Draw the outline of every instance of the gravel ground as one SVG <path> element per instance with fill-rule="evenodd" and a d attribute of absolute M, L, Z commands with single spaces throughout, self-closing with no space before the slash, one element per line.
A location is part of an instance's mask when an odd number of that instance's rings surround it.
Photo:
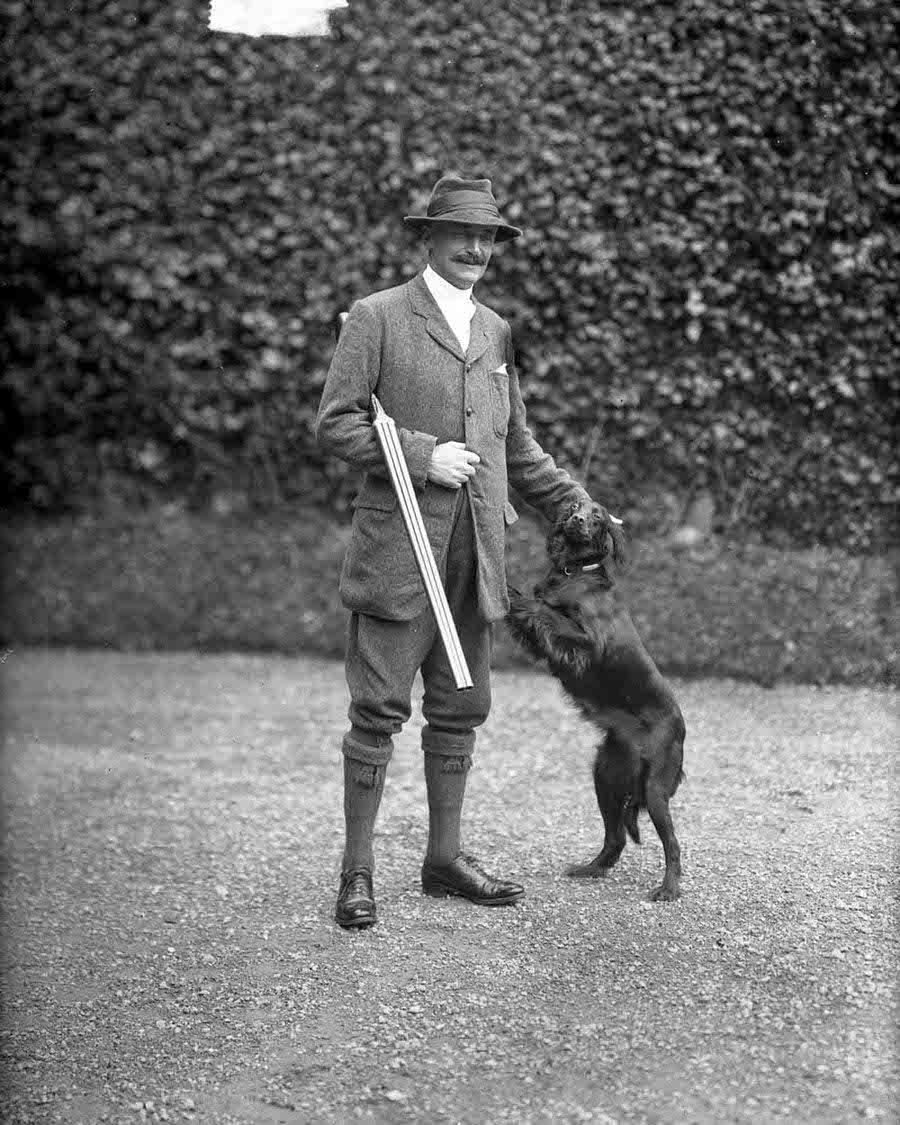
<path fill-rule="evenodd" d="M 528 896 L 518 907 L 485 911 L 459 900 L 430 900 L 416 889 L 427 825 L 416 721 L 403 733 L 390 771 L 376 843 L 380 925 L 366 933 L 344 933 L 331 923 L 341 839 L 339 742 L 347 703 L 341 665 L 311 660 L 30 650 L 7 653 L 2 669 L 5 695 L 2 1047 L 8 1122 L 330 1123 L 351 1121 L 464 1123 L 835 1122 L 899 1120 L 896 696 L 879 690 L 789 687 L 770 690 L 723 680 L 677 684 L 688 727 L 686 780 L 672 807 L 684 854 L 683 899 L 672 905 L 645 901 L 662 870 L 661 849 L 646 819 L 643 848 L 629 845 L 615 873 L 604 882 L 573 882 L 561 874 L 566 862 L 595 854 L 601 834 L 588 776 L 592 736 L 549 677 L 538 672 L 497 674 L 494 715 L 481 736 L 466 807 L 465 843 L 493 869 L 527 884 Z"/>

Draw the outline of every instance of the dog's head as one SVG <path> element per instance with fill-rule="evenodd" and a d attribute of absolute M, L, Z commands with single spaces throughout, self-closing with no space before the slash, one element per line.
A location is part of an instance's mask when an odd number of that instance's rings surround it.
<path fill-rule="evenodd" d="M 551 566 L 551 575 L 568 577 L 576 572 L 593 575 L 606 585 L 613 585 L 615 570 L 623 568 L 626 562 L 625 537 L 621 524 L 615 521 L 600 504 L 593 502 L 589 504 L 574 502 L 560 517 L 551 529 L 547 538 L 547 551 Z"/>

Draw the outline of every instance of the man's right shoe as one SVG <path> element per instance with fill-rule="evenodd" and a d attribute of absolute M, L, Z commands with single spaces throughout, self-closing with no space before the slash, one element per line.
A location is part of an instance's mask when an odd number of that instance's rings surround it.
<path fill-rule="evenodd" d="M 376 923 L 376 906 L 373 893 L 372 874 L 368 868 L 358 868 L 341 874 L 339 893 L 335 913 L 335 922 L 343 928 L 365 928 Z"/>

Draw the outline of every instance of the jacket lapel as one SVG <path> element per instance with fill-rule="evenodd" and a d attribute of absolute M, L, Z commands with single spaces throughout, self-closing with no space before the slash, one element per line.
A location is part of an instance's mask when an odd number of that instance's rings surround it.
<path fill-rule="evenodd" d="M 449 351 L 461 361 L 466 361 L 459 342 L 443 315 L 424 281 L 421 273 L 409 282 L 409 293 L 413 312 L 426 320 L 425 327 L 431 337 L 440 345 Z"/>
<path fill-rule="evenodd" d="M 469 365 L 474 365 L 487 349 L 490 341 L 487 330 L 487 316 L 482 305 L 476 301 L 476 310 L 471 322 L 469 346 L 466 355 L 466 360 Z"/>

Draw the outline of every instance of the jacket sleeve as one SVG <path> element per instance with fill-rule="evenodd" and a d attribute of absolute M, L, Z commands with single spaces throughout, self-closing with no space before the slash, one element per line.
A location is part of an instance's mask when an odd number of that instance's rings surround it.
<path fill-rule="evenodd" d="M 362 470 L 384 477 L 388 475 L 381 449 L 371 422 L 371 397 L 377 390 L 380 378 L 384 339 L 384 327 L 379 312 L 365 301 L 354 303 L 341 330 L 327 376 L 316 420 L 316 439 L 324 450 Z M 424 486 L 432 454 L 437 441 L 436 436 L 397 427 L 397 432 L 414 487 L 418 489 Z"/>
<path fill-rule="evenodd" d="M 507 366 L 510 376 L 510 419 L 506 447 L 507 470 L 510 483 L 522 497 L 551 521 L 556 518 L 562 506 L 574 500 L 589 504 L 591 499 L 588 493 L 544 451 L 533 435 L 527 423 L 526 412 L 513 359 L 513 352 L 510 333 L 507 345 Z"/>

